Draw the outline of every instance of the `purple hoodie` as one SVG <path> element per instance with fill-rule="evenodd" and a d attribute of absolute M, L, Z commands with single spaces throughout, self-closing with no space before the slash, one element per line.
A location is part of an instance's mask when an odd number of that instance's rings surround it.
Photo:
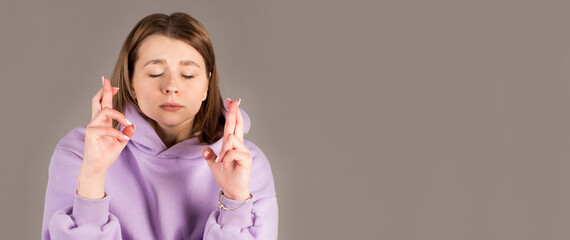
<path fill-rule="evenodd" d="M 220 210 L 217 205 L 220 188 L 215 181 L 208 165 L 201 155 L 201 150 L 208 145 L 200 145 L 196 137 L 180 142 L 169 148 L 166 147 L 149 123 L 144 119 L 130 103 L 126 106 L 125 115 L 136 127 L 135 133 L 116 161 L 106 172 L 105 189 L 107 196 L 99 200 L 91 200 L 80 197 L 76 193 L 79 172 L 84 148 L 85 126 L 74 129 L 61 139 L 54 150 L 49 167 L 49 178 L 47 186 L 42 231 L 42 239 L 227 239 L 277 239 L 278 227 L 278 208 L 273 178 L 269 162 L 263 152 L 253 143 L 244 139 L 244 144 L 250 151 L 253 160 L 249 185 L 253 198 L 240 208 L 233 210 Z M 251 125 L 248 115 L 241 109 L 244 122 L 244 134 L 248 133 Z M 227 199 L 222 195 L 222 203 L 229 207 L 236 206 L 244 201 Z M 218 155 L 221 148 L 222 138 L 210 146 Z"/>

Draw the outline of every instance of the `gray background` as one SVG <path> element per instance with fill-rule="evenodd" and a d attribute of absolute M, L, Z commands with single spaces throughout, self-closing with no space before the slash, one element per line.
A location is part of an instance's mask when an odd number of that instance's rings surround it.
<path fill-rule="evenodd" d="M 279 239 L 567 239 L 570 234 L 570 126 L 570 75 L 570 3 L 566 1 L 442 0 L 424 1 L 208 1 L 0 1 L 0 104 L 2 115 L 0 150 L 3 154 L 0 169 L 0 230 L 3 239 L 40 239 L 48 163 L 56 143 L 70 130 L 90 121 L 90 99 L 100 87 L 100 75 L 110 76 L 123 41 L 136 22 L 150 13 L 184 11 L 203 23 L 211 35 L 219 65 L 223 97 L 242 98 L 241 106 L 252 119 L 251 132 L 245 137 L 258 145 L 267 156 L 273 169 L 280 208 Z"/>

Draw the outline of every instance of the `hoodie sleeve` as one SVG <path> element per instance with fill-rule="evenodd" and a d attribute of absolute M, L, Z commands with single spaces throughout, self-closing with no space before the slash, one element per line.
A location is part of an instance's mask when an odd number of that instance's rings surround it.
<path fill-rule="evenodd" d="M 46 240 L 51 239 L 121 239 L 121 234 L 119 222 L 116 217 L 109 213 L 110 196 L 106 195 L 103 199 L 96 200 L 92 200 L 80 197 L 76 192 L 79 172 L 82 161 L 83 141 L 77 131 L 73 131 L 62 139 L 56 147 L 50 161 L 49 170 L 49 176 L 46 191 L 42 231 L 42 239 Z"/>
<path fill-rule="evenodd" d="M 245 143 L 252 155 L 252 166 L 250 180 L 250 188 L 253 198 L 244 205 L 234 210 L 222 210 L 218 208 L 211 213 L 206 223 L 204 234 L 204 239 L 210 239 L 214 240 L 225 239 L 277 239 L 278 233 L 278 207 L 272 172 L 268 160 L 261 150 L 254 144 L 246 140 Z M 242 203 L 242 200 L 233 200 L 226 198 L 222 194 L 221 201 L 224 205 L 229 207 L 236 206 Z"/>

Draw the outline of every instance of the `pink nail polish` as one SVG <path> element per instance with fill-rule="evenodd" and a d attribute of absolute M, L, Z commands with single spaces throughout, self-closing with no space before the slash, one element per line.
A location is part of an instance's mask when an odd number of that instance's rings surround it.
<path fill-rule="evenodd" d="M 118 87 L 114 87 L 112 88 L 118 91 L 120 89 Z"/>
<path fill-rule="evenodd" d="M 241 102 L 241 98 L 239 98 L 238 101 L 238 106 L 239 106 Z"/>
<path fill-rule="evenodd" d="M 102 82 L 103 87 L 104 85 L 104 76 L 102 76 L 101 80 Z"/>

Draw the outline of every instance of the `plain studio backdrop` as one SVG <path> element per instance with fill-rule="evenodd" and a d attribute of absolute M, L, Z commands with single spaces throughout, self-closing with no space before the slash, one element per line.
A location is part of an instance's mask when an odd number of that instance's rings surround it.
<path fill-rule="evenodd" d="M 246 138 L 257 144 L 268 157 L 274 174 L 279 206 L 279 239 L 478 239 L 568 239 L 570 232 L 570 1 L 437 0 L 369 1 L 20 1 L 0 1 L 0 107 L 1 111 L 0 230 L 3 239 L 40 239 L 41 227 L 49 161 L 56 144 L 68 131 L 91 121 L 90 100 L 101 86 L 101 74 L 110 77 L 121 46 L 128 33 L 141 18 L 152 13 L 187 12 L 202 22 L 211 35 L 218 63 L 223 97 L 242 98 L 241 107 L 251 116 L 252 128 Z"/>

